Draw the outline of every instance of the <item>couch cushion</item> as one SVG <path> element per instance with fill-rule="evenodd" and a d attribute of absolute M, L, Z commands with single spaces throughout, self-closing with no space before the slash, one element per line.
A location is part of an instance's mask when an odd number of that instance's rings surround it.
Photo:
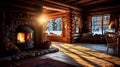
<path fill-rule="evenodd" d="M 92 37 L 92 33 L 84 33 L 83 32 L 82 37 Z"/>

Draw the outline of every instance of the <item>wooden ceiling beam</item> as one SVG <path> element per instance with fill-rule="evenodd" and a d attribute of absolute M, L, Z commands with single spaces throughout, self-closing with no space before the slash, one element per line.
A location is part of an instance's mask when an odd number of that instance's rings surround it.
<path fill-rule="evenodd" d="M 37 17 L 38 13 L 31 11 L 19 9 L 9 8 L 10 9 L 6 8 L 0 8 L 6 11 L 15 12 L 20 12 L 30 14 L 32 15 L 36 15 Z"/>
<path fill-rule="evenodd" d="M 72 4 L 76 5 L 74 4 L 79 4 L 88 3 L 89 1 L 89 3 L 94 0 L 79 0 L 74 3 Z"/>
<path fill-rule="evenodd" d="M 67 0 L 64 2 L 68 3 L 73 2 L 78 0 Z"/>
<path fill-rule="evenodd" d="M 118 9 L 114 10 L 106 10 L 99 12 L 100 11 L 96 12 L 98 11 L 94 12 L 87 13 L 87 15 L 93 15 L 104 14 L 108 14 L 113 13 L 120 12 L 120 10 Z"/>
<path fill-rule="evenodd" d="M 54 1 L 50 0 L 42 0 L 46 2 L 47 2 L 61 6 L 62 6 L 73 9 L 79 11 L 83 10 L 77 7 L 66 4 Z"/>
<path fill-rule="evenodd" d="M 51 11 L 57 11 L 66 12 L 66 10 L 63 10 L 55 8 L 44 6 L 43 7 L 43 8 Z"/>
<path fill-rule="evenodd" d="M 68 11 L 70 10 L 68 8 L 57 5 L 46 2 L 42 1 L 34 0 L 28 0 L 30 1 L 24 0 L 19 0 L 21 1 L 25 3 L 26 3 L 39 6 L 50 7 L 57 9 Z"/>
<path fill-rule="evenodd" d="M 114 5 L 110 6 L 104 6 L 104 9 L 103 7 L 99 7 L 88 9 L 87 12 L 90 12 L 103 10 L 111 9 L 120 8 L 120 5 Z"/>
<path fill-rule="evenodd" d="M 87 3 L 82 4 L 82 6 L 86 6 L 94 4 L 96 4 L 109 1 L 110 0 L 96 0 L 98 1 L 94 1 Z"/>
<path fill-rule="evenodd" d="M 21 5 L 15 4 L 4 2 L 0 2 L 0 5 L 5 6 L 9 7 L 8 8 L 12 6 L 13 7 L 25 9 L 33 11 L 37 10 L 36 9 L 32 7 Z"/>
<path fill-rule="evenodd" d="M 54 13 L 48 14 L 51 18 L 51 16 L 55 16 L 58 17 L 62 15 L 62 16 L 66 14 L 66 12 L 58 12 Z"/>
<path fill-rule="evenodd" d="M 69 11 L 69 9 L 65 7 L 60 6 L 48 3 L 47 4 L 44 2 L 42 2 L 43 7 L 49 7 L 54 9 L 58 9 L 59 12 L 59 10 L 64 11 Z M 51 8 L 51 10 L 52 10 L 52 9 Z"/>

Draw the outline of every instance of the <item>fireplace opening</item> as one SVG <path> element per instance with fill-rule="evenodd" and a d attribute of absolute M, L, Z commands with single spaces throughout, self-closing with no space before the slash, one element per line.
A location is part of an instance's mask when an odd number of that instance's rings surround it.
<path fill-rule="evenodd" d="M 17 43 L 23 43 L 32 41 L 32 33 L 26 33 L 28 34 L 20 32 L 18 33 L 17 34 Z"/>
<path fill-rule="evenodd" d="M 16 31 L 17 31 L 17 37 L 16 35 L 17 39 L 16 37 L 17 41 L 17 46 L 22 49 L 29 49 L 34 47 L 33 43 L 34 45 L 34 37 L 33 39 L 34 36 L 33 35 L 34 31 L 28 26 L 19 26 Z"/>

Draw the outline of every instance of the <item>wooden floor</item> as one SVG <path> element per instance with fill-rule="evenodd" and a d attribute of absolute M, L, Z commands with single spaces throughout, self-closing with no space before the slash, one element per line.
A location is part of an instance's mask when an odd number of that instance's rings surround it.
<path fill-rule="evenodd" d="M 24 63 L 28 61 L 33 59 L 36 60 L 34 59 L 38 60 L 42 59 L 49 58 L 59 61 L 70 64 L 75 65 L 77 67 L 81 67 L 85 66 L 92 67 L 114 67 L 118 66 L 116 67 L 120 66 L 120 58 L 116 56 L 115 55 L 112 50 L 113 49 L 110 49 L 109 54 L 107 54 L 105 53 L 106 45 L 104 44 L 96 44 L 80 43 L 70 44 L 66 43 L 54 42 L 52 42 L 52 46 L 57 48 L 61 51 L 58 52 L 45 55 L 37 57 L 27 60 L 22 61 L 22 63 Z M 16 64 L 19 63 L 18 61 Z"/>
<path fill-rule="evenodd" d="M 106 44 L 98 44 L 86 43 L 74 43 L 74 45 L 78 45 L 82 46 L 96 50 L 101 52 L 104 53 L 106 52 Z M 113 50 L 112 48 L 109 48 L 108 54 L 115 56 L 117 56 L 117 55 Z"/>

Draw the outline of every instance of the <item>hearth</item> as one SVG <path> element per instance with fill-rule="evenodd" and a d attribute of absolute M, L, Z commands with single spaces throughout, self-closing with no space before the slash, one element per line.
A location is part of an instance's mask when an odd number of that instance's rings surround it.
<path fill-rule="evenodd" d="M 16 29 L 16 35 L 17 33 L 16 38 L 17 36 L 16 40 L 17 38 L 16 42 L 17 44 L 16 45 L 21 49 L 29 49 L 34 47 L 33 43 L 34 45 L 34 37 L 33 39 L 34 35 L 33 37 L 34 32 L 29 26 L 21 25 L 17 27 L 19 28 Z"/>

